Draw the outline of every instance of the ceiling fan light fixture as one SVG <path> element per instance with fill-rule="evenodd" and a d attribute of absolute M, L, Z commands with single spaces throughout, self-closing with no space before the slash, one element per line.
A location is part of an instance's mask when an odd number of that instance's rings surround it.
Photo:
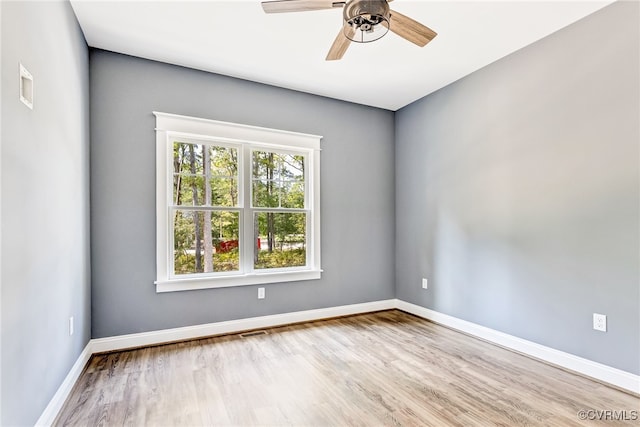
<path fill-rule="evenodd" d="M 343 11 L 343 17 L 346 24 L 344 27 L 344 34 L 350 41 L 361 43 L 368 43 L 380 39 L 389 31 L 390 21 L 390 9 L 386 0 L 353 0 L 345 4 Z"/>
<path fill-rule="evenodd" d="M 351 42 L 366 43 L 380 39 L 390 31 L 404 39 L 418 46 L 423 47 L 433 39 L 438 33 L 411 18 L 390 9 L 388 4 L 391 0 L 270 0 L 261 2 L 265 13 L 298 12 L 338 8 L 343 8 L 343 24 L 326 56 L 327 61 L 339 60 L 343 57 Z"/>

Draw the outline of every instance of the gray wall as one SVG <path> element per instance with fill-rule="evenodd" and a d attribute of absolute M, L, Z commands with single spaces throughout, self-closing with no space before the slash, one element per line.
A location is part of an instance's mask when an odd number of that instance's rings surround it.
<path fill-rule="evenodd" d="M 98 50 L 92 50 L 90 56 L 91 90 L 91 180 L 92 334 L 95 338 L 256 316 L 388 299 L 394 297 L 394 113 L 386 111 Z M 155 278 L 155 155 L 154 110 L 165 112 L 322 135 L 321 176 L 322 264 L 324 272 L 321 280 L 266 285 L 266 299 L 258 301 L 256 286 L 190 291 L 157 294 L 153 282 Z"/>
<path fill-rule="evenodd" d="M 89 106 L 88 49 L 68 2 L 4 2 L 0 4 L 2 12 L 1 79 L 2 130 L 1 134 L 2 250 L 1 328 L 2 352 L 2 411 L 1 426 L 34 425 L 90 338 L 89 199 Z M 19 61 L 34 75 L 34 109 L 30 110 L 19 101 Z M 75 317 L 75 334 L 69 337 L 68 324 L 70 315 Z"/>
<path fill-rule="evenodd" d="M 396 116 L 396 296 L 401 299 L 639 375 L 640 371 L 639 176 L 639 3 L 616 3 L 570 26 L 400 110 Z M 591 330 L 594 311 L 608 315 L 608 333 Z M 430 279 L 428 291 L 420 288 L 422 276 Z"/>

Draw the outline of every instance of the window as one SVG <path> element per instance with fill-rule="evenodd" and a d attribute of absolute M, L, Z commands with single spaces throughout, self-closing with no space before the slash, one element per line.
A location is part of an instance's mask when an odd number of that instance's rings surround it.
<path fill-rule="evenodd" d="M 156 119 L 157 203 L 157 292 L 316 279 L 320 279 L 319 136 L 282 131 L 155 112 Z"/>

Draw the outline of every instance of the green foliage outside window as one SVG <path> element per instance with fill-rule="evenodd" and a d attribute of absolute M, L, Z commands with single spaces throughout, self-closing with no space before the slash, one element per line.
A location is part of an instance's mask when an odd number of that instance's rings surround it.
<path fill-rule="evenodd" d="M 173 142 L 173 206 L 174 273 L 179 275 L 186 274 L 228 271 L 238 271 L 240 267 L 240 250 L 239 246 L 241 213 L 239 208 L 238 152 L 236 148 L 181 142 Z M 307 215 L 303 210 L 305 206 L 304 156 L 261 151 L 252 151 L 251 169 L 252 206 L 257 209 L 254 215 L 254 225 L 255 247 L 241 249 L 253 251 L 254 269 L 306 266 L 306 229 Z M 282 211 L 288 209 L 298 210 L 290 212 Z"/>

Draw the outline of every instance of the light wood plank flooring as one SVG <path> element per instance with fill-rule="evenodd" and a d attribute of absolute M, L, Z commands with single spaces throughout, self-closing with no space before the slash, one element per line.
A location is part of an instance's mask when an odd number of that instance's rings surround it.
<path fill-rule="evenodd" d="M 211 425 L 376 426 L 521 426 L 640 425 L 640 421 L 581 421 L 578 411 L 626 411 L 626 418 L 633 418 L 633 411 L 640 410 L 639 398 L 396 310 L 269 329 L 267 334 L 244 338 L 234 335 L 93 356 L 57 419 L 57 426 L 207 426 Z"/>

